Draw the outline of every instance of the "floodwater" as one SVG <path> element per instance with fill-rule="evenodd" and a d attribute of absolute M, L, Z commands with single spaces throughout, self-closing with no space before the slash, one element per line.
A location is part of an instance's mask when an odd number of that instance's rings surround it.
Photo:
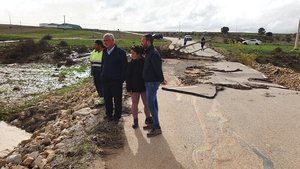
<path fill-rule="evenodd" d="M 2 157 L 6 155 L 15 147 L 22 141 L 30 138 L 31 136 L 31 134 L 24 131 L 14 126 L 12 126 L 4 122 L 0 121 L 0 157 Z"/>
<path fill-rule="evenodd" d="M 0 103 L 13 103 L 19 101 L 29 100 L 33 97 L 37 95 L 77 83 L 81 80 L 88 77 L 90 74 L 90 70 L 88 66 L 84 66 L 85 63 L 78 64 L 70 67 L 63 66 L 58 69 L 56 65 L 46 64 L 29 63 L 27 64 L 0 64 Z M 59 77 L 63 74 L 64 78 L 60 79 Z"/>

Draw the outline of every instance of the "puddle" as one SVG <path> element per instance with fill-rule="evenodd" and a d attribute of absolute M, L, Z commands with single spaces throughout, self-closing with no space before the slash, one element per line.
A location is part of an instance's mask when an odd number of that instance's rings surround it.
<path fill-rule="evenodd" d="M 14 126 L 12 126 L 2 121 L 0 121 L 0 157 L 2 157 L 6 155 L 15 147 L 22 141 L 30 138 L 31 136 L 31 134 L 24 131 Z"/>

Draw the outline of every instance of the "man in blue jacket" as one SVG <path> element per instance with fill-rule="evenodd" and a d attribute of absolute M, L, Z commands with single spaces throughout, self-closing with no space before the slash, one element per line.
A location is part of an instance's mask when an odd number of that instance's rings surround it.
<path fill-rule="evenodd" d="M 152 35 L 151 34 L 147 34 L 142 37 L 141 41 L 142 45 L 145 50 L 145 57 L 143 73 L 143 77 L 145 82 L 146 90 L 146 95 L 148 104 L 153 120 L 153 126 L 147 126 L 143 128 L 146 129 L 151 129 L 147 135 L 147 137 L 153 137 L 161 134 L 162 133 L 161 128 L 159 123 L 158 112 L 157 91 L 159 87 L 160 83 L 165 84 L 167 83 L 164 78 L 162 70 L 162 60 L 160 55 L 158 51 L 154 48 L 153 43 L 154 39 Z"/>
<path fill-rule="evenodd" d="M 114 121 L 117 125 L 122 114 L 122 94 L 123 84 L 125 80 L 125 72 L 127 61 L 126 52 L 120 48 L 115 45 L 115 39 L 113 34 L 107 33 L 103 37 L 103 43 L 106 48 L 103 52 L 103 60 L 102 75 L 104 95 L 105 105 L 106 111 L 106 115 L 105 119 L 109 121 Z M 113 115 L 113 108 L 115 108 L 115 111 Z"/>

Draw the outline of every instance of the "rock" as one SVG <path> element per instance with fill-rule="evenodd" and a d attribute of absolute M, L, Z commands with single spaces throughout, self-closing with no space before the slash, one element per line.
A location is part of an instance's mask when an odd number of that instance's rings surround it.
<path fill-rule="evenodd" d="M 15 86 L 13 89 L 13 91 L 20 91 L 22 89 L 18 86 Z"/>
<path fill-rule="evenodd" d="M 63 147 L 64 147 L 65 144 L 63 143 L 59 143 L 55 145 L 54 148 L 55 149 L 59 149 Z"/>
<path fill-rule="evenodd" d="M 85 103 L 81 103 L 83 104 L 80 104 L 74 107 L 74 110 L 76 111 L 86 108 L 84 109 L 88 109 L 85 107 L 87 107 L 89 106 Z M 73 112 L 73 114 L 74 114 L 74 113 Z"/>
<path fill-rule="evenodd" d="M 46 164 L 47 164 L 47 160 L 40 155 L 41 156 L 38 156 L 35 160 L 34 159 L 33 166 L 37 166 L 40 168 L 38 169 L 43 169 Z"/>
<path fill-rule="evenodd" d="M 60 136 L 52 141 L 56 144 L 62 141 L 65 137 L 66 136 Z"/>
<path fill-rule="evenodd" d="M 75 116 L 84 116 L 88 115 L 93 111 L 88 107 L 86 108 L 84 108 L 77 111 L 72 114 Z"/>
<path fill-rule="evenodd" d="M 61 130 L 63 130 L 70 127 L 71 125 L 69 121 L 63 120 L 65 121 L 60 122 L 59 125 Z"/>
<path fill-rule="evenodd" d="M 42 144 L 46 146 L 50 145 L 51 143 L 51 139 L 49 137 L 45 137 L 42 141 Z"/>
<path fill-rule="evenodd" d="M 55 151 L 51 150 L 46 150 L 44 153 L 46 156 L 47 163 L 51 162 L 54 158 L 55 154 Z"/>
<path fill-rule="evenodd" d="M 24 146 L 32 141 L 32 139 L 26 139 L 28 140 L 24 140 L 19 144 L 22 146 Z"/>
<path fill-rule="evenodd" d="M 33 157 L 31 158 L 35 159 L 39 156 L 39 152 L 37 151 L 35 151 L 31 153 L 27 156 L 29 157 Z"/>
<path fill-rule="evenodd" d="M 29 168 L 19 165 L 11 167 L 11 169 L 27 169 Z"/>
<path fill-rule="evenodd" d="M 5 166 L 7 163 L 7 161 L 3 159 L 0 159 L 0 168 Z"/>
<path fill-rule="evenodd" d="M 61 135 L 66 135 L 67 137 L 70 133 L 70 130 L 66 129 L 64 129 L 63 131 L 62 129 Z"/>
<path fill-rule="evenodd" d="M 11 124 L 15 126 L 18 126 L 22 123 L 18 120 L 20 119 L 16 119 L 12 121 Z"/>
<path fill-rule="evenodd" d="M 35 159 L 32 157 L 27 157 L 22 163 L 23 166 L 30 167 L 33 162 Z"/>
<path fill-rule="evenodd" d="M 6 161 L 9 163 L 17 164 L 17 165 L 21 163 L 22 162 L 22 158 L 20 154 L 12 154 L 14 155 L 10 155 L 10 156 L 6 158 Z"/>

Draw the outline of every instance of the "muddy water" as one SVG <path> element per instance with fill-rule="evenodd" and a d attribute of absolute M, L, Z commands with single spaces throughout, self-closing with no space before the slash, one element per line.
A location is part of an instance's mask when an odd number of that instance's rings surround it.
<path fill-rule="evenodd" d="M 31 136 L 31 134 L 24 131 L 14 126 L 8 125 L 7 123 L 0 121 L 0 157 L 2 157 L 6 155 L 23 140 L 29 139 Z"/>
<path fill-rule="evenodd" d="M 87 78 L 90 73 L 88 66 L 83 68 L 82 64 L 75 65 L 71 67 L 62 67 L 58 68 L 54 65 L 48 64 L 41 64 L 31 63 L 29 64 L 12 64 L 0 65 L 0 102 L 4 103 L 12 103 L 17 101 L 28 100 L 32 98 L 33 96 L 67 86 L 77 83 L 82 79 Z M 65 74 L 65 78 L 63 80 L 59 79 L 60 74 Z"/>

